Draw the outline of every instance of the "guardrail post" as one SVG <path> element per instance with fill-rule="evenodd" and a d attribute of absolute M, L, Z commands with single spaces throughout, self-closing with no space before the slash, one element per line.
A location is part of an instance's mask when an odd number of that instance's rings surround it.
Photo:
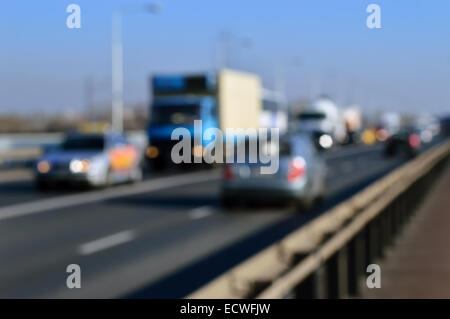
<path fill-rule="evenodd" d="M 338 298 L 347 298 L 349 295 L 349 258 L 348 245 L 345 245 L 338 253 Z"/>
<path fill-rule="evenodd" d="M 369 224 L 369 228 L 371 244 L 371 261 L 373 261 L 377 258 L 381 256 L 382 248 L 382 234 L 381 229 L 382 227 L 381 218 L 378 214 Z"/>
<path fill-rule="evenodd" d="M 399 232 L 402 228 L 404 224 L 406 219 L 407 205 L 407 197 L 405 193 L 404 193 L 400 195 L 399 200 L 399 219 L 398 230 Z"/>
<path fill-rule="evenodd" d="M 385 249 L 391 244 L 391 240 L 393 235 L 392 227 L 393 229 L 393 217 L 395 209 L 395 200 L 389 204 L 384 210 L 381 214 L 380 218 L 381 246 L 381 256 L 385 256 Z"/>
<path fill-rule="evenodd" d="M 405 196 L 405 203 L 404 210 L 405 208 L 403 225 L 404 227 L 408 221 L 410 217 L 410 212 L 413 206 L 413 195 L 412 186 L 410 186 L 407 190 Z"/>
<path fill-rule="evenodd" d="M 321 265 L 316 271 L 313 276 L 313 282 L 314 286 L 313 291 L 314 295 L 313 298 L 319 299 L 323 299 L 327 298 L 329 293 L 327 287 L 327 279 L 328 281 L 327 273 L 327 269 L 326 265 Z"/>
<path fill-rule="evenodd" d="M 328 275 L 329 279 L 328 292 L 328 298 L 344 298 L 348 297 L 348 281 L 349 283 L 348 274 L 349 269 L 348 262 L 348 250 L 347 246 L 343 246 L 333 257 L 331 257 L 328 263 Z"/>
<path fill-rule="evenodd" d="M 423 176 L 416 181 L 416 182 L 413 187 L 415 192 L 415 196 L 416 203 L 411 211 L 411 215 L 413 215 L 416 213 L 417 209 L 416 209 L 421 203 L 423 192 L 422 188 L 423 184 Z"/>
<path fill-rule="evenodd" d="M 392 207 L 391 218 L 391 237 L 390 244 L 392 244 L 394 240 L 395 237 L 399 231 L 401 222 L 401 195 L 394 200 Z"/>
<path fill-rule="evenodd" d="M 295 299 L 324 299 L 328 297 L 328 289 L 327 285 L 328 279 L 327 265 L 322 263 L 312 274 L 296 287 L 294 293 Z"/>
<path fill-rule="evenodd" d="M 348 283 L 348 294 L 354 296 L 359 294 L 359 281 L 360 277 L 364 270 L 365 257 L 364 253 L 365 245 L 365 236 L 360 233 L 355 236 L 349 243 L 349 252 Z"/>
<path fill-rule="evenodd" d="M 379 248 L 380 244 L 379 227 L 379 220 L 376 216 L 371 222 L 370 221 L 366 227 L 366 263 L 367 265 L 373 263 L 378 256 L 379 258 L 379 253 L 380 249 Z"/>
<path fill-rule="evenodd" d="M 365 240 L 364 239 L 365 249 L 365 257 L 364 255 L 365 264 L 370 264 L 373 259 L 373 255 L 372 240 L 372 235 L 370 229 L 370 224 L 371 223 L 367 224 L 363 231 L 364 236 Z"/>
<path fill-rule="evenodd" d="M 379 237 L 378 252 L 378 256 L 384 257 L 384 248 L 386 247 L 387 243 L 387 237 L 388 225 L 387 217 L 389 213 L 389 207 L 386 207 L 386 208 L 382 210 L 378 218 L 379 228 Z"/>
<path fill-rule="evenodd" d="M 424 178 L 422 177 L 418 179 L 417 179 L 413 186 L 414 192 L 415 204 L 412 210 L 411 211 L 411 216 L 412 216 L 416 213 L 417 209 L 416 209 L 420 204 L 422 199 L 423 191 L 423 184 Z"/>
<path fill-rule="evenodd" d="M 384 226 L 385 228 L 384 221 L 384 214 L 387 212 L 385 211 L 379 215 L 375 218 L 374 222 L 376 226 L 376 234 L 375 232 L 376 240 L 376 258 L 379 258 L 383 256 L 384 242 Z"/>

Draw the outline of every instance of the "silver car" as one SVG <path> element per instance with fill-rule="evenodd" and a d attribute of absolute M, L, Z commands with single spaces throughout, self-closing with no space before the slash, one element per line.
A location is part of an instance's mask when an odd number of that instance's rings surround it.
<path fill-rule="evenodd" d="M 36 184 L 39 189 L 45 189 L 54 184 L 59 182 L 85 184 L 89 186 L 104 186 L 127 181 L 137 181 L 141 180 L 142 176 L 140 152 L 137 147 L 126 141 L 125 137 L 119 134 L 108 133 L 102 134 L 77 134 L 68 134 L 61 145 L 50 151 L 45 154 L 37 160 L 35 168 L 35 178 Z"/>
<path fill-rule="evenodd" d="M 247 160 L 243 163 L 224 164 L 221 191 L 221 201 L 224 206 L 229 207 L 241 202 L 250 202 L 255 203 L 269 201 L 279 201 L 293 203 L 303 208 L 308 207 L 316 200 L 323 198 L 326 192 L 326 178 L 327 166 L 324 158 L 314 145 L 310 135 L 306 133 L 292 133 L 280 137 L 278 142 L 271 141 L 267 142 L 279 144 L 275 147 L 279 155 L 279 170 L 274 174 L 261 174 L 261 166 L 266 165 L 259 162 L 252 164 Z"/>

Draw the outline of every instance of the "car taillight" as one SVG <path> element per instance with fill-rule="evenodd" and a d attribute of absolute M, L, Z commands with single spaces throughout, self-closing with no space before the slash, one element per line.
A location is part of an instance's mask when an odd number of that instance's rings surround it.
<path fill-rule="evenodd" d="M 223 179 L 227 181 L 233 180 L 234 176 L 232 169 L 230 165 L 225 165 L 223 171 Z"/>
<path fill-rule="evenodd" d="M 409 144 L 412 148 L 416 148 L 420 146 L 421 142 L 420 137 L 418 134 L 411 134 L 408 139 Z"/>
<path fill-rule="evenodd" d="M 289 165 L 289 170 L 287 178 L 290 183 L 296 182 L 296 181 L 306 175 L 306 164 L 303 158 L 299 157 L 292 159 Z"/>

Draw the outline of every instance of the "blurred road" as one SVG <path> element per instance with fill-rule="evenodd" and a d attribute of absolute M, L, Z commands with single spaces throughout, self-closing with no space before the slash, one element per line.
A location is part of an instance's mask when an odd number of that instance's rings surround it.
<path fill-rule="evenodd" d="M 384 158 L 379 146 L 370 147 L 356 146 L 326 154 L 329 168 L 328 197 L 322 206 L 301 214 L 288 207 L 265 207 L 251 208 L 241 207 L 229 212 L 220 208 L 218 203 L 220 174 L 218 170 L 202 171 L 163 177 L 151 177 L 136 185 L 124 185 L 105 190 L 97 190 L 72 194 L 61 192 L 39 194 L 33 188 L 30 175 L 23 174 L 17 178 L 0 179 L 0 290 L 0 297 L 6 298 L 19 297 L 93 297 L 102 298 L 126 296 L 137 297 L 181 297 L 210 280 L 232 266 L 283 236 L 404 162 L 403 158 Z M 82 272 L 82 288 L 70 290 L 66 287 L 66 267 L 70 264 L 80 264 Z"/>

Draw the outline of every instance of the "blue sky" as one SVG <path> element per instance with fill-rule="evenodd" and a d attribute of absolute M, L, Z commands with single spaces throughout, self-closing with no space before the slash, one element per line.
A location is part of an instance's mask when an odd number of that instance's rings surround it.
<path fill-rule="evenodd" d="M 136 13 L 124 16 L 124 33 L 125 102 L 130 104 L 149 101 L 148 78 L 151 73 L 213 70 L 217 63 L 217 46 L 219 35 L 224 32 L 229 35 L 228 58 L 230 67 L 258 73 L 267 87 L 274 88 L 276 74 L 283 79 L 288 96 L 291 100 L 304 96 L 313 96 L 321 92 L 329 93 L 342 103 L 359 103 L 364 110 L 389 109 L 405 112 L 419 112 L 426 109 L 440 114 L 449 110 L 447 93 L 450 86 L 450 1 L 400 0 L 373 1 L 297 0 L 286 1 L 246 0 L 161 0 L 162 10 L 158 15 Z M 90 76 L 95 82 L 94 100 L 99 103 L 110 101 L 111 52 L 111 15 L 114 9 L 126 5 L 147 3 L 140 0 L 43 0 L 39 1 L 19 0 L 2 0 L 0 6 L 0 112 L 30 112 L 83 109 L 85 79 Z M 77 30 L 66 28 L 66 8 L 71 2 L 81 6 L 82 28 Z M 369 3 L 380 4 L 382 29 L 367 29 L 365 22 L 368 15 L 365 9 Z M 250 45 L 243 45 L 245 39 L 250 39 Z"/>

